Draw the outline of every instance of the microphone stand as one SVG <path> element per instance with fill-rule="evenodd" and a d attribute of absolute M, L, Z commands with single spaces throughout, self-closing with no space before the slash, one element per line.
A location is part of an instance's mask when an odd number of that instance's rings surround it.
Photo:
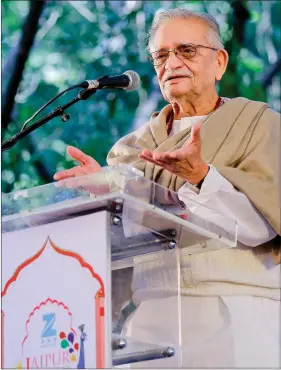
<path fill-rule="evenodd" d="M 89 89 L 81 90 L 78 94 L 78 96 L 73 99 L 65 104 L 56 108 L 50 113 L 45 116 L 30 126 L 22 130 L 16 134 L 12 137 L 1 144 L 1 151 L 7 150 L 14 146 L 20 139 L 26 136 L 33 131 L 47 122 L 56 117 L 61 116 L 61 119 L 64 123 L 70 119 L 70 115 L 65 113 L 65 110 L 77 102 L 81 100 L 85 100 L 97 92 L 97 88 L 93 88 Z"/>

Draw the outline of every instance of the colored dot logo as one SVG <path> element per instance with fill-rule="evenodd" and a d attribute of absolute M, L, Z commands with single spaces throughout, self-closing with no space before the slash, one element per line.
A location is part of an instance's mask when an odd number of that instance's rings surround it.
<path fill-rule="evenodd" d="M 66 338 L 66 334 L 63 332 L 62 331 L 59 335 L 61 342 L 60 344 L 62 349 L 68 350 L 68 351 L 70 355 L 70 359 L 72 362 L 76 362 L 77 361 L 77 357 L 75 353 L 74 352 L 79 350 L 79 344 L 78 342 L 74 342 L 74 335 L 71 331 Z"/>

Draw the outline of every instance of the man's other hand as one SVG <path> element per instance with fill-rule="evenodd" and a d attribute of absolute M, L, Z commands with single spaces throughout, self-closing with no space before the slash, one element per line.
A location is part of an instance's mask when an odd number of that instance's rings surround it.
<path fill-rule="evenodd" d="M 201 143 L 200 130 L 202 126 L 202 123 L 197 123 L 192 126 L 191 135 L 190 139 L 180 148 L 170 152 L 157 152 L 147 149 L 143 149 L 142 153 L 139 154 L 139 158 L 143 159 L 160 166 L 188 182 L 192 184 L 197 184 L 205 178 L 209 170 L 209 166 L 204 162 L 201 156 Z"/>
<path fill-rule="evenodd" d="M 61 171 L 55 173 L 54 178 L 56 180 L 62 180 L 75 177 L 92 174 L 101 171 L 101 167 L 97 161 L 96 161 L 91 157 L 87 155 L 77 148 L 72 146 L 68 146 L 67 148 L 67 152 L 69 156 L 80 163 L 81 164 L 70 169 Z"/>

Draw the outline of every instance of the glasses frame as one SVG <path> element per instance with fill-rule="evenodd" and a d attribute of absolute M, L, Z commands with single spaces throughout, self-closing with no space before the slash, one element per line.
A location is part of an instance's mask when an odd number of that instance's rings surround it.
<path fill-rule="evenodd" d="M 181 44 L 174 48 L 175 49 L 162 50 L 164 52 L 164 51 L 167 52 L 167 57 L 165 61 L 160 63 L 155 64 L 155 59 L 154 61 L 153 55 L 160 52 L 161 51 L 161 49 L 157 51 L 150 53 L 149 58 L 152 64 L 156 67 L 158 67 L 166 63 L 169 58 L 170 53 L 173 52 L 177 58 L 183 60 L 187 59 L 185 60 L 191 59 L 196 56 L 198 47 L 199 48 L 203 48 L 210 49 L 216 51 L 220 50 L 220 49 L 207 46 L 198 44 L 187 43 L 185 44 Z M 189 58 L 183 57 L 181 55 L 177 49 L 183 46 L 189 46 L 193 47 L 195 51 L 193 55 L 190 57 Z"/>

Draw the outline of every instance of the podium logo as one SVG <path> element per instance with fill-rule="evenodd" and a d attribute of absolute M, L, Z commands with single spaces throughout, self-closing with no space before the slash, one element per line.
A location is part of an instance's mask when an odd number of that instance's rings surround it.
<path fill-rule="evenodd" d="M 69 309 L 64 303 L 54 299 L 49 298 L 35 306 L 29 315 L 26 321 L 26 335 L 22 342 L 22 359 L 16 364 L 16 368 L 36 369 L 43 368 L 85 368 L 85 355 L 84 342 L 87 336 L 85 332 L 83 324 L 78 326 L 78 328 L 73 328 L 72 323 L 73 319 L 72 314 Z"/>
<path fill-rule="evenodd" d="M 42 314 L 42 318 L 45 323 L 45 325 L 41 334 L 41 347 L 55 346 L 56 345 L 56 341 L 57 331 L 54 327 L 56 318 L 56 315 L 57 314 L 53 313 Z"/>

